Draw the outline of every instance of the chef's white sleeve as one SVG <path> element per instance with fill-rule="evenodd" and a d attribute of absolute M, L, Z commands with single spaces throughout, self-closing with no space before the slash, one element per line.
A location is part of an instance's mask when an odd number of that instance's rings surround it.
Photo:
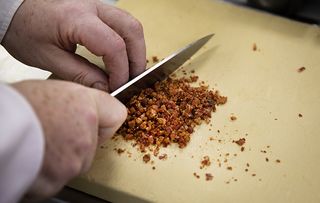
<path fill-rule="evenodd" d="M 0 44 L 7 30 L 14 15 L 16 11 L 19 7 L 22 4 L 23 0 L 0 0 Z"/>
<path fill-rule="evenodd" d="M 42 162 L 44 155 L 44 137 L 42 131 L 41 125 L 32 107 L 22 95 L 9 85 L 1 84 L 0 82 L 0 203 L 14 203 L 18 202 L 35 180 L 41 168 Z"/>

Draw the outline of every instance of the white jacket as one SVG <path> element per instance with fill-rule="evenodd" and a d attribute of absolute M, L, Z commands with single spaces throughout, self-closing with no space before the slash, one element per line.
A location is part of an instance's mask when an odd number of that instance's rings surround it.
<path fill-rule="evenodd" d="M 30 104 L 26 100 L 25 98 L 14 89 L 8 85 L 0 83 L 0 203 L 13 203 L 18 202 L 28 189 L 35 179 L 40 170 L 44 153 L 44 139 L 40 123 Z M 23 1 L 24 0 L 0 0 L 0 42 L 1 42 L 5 34 L 16 11 Z"/>

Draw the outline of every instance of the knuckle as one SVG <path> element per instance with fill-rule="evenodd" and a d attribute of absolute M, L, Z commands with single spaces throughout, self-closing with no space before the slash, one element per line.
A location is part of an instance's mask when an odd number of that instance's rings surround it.
<path fill-rule="evenodd" d="M 71 79 L 72 81 L 80 84 L 85 85 L 86 79 L 87 78 L 89 73 L 87 72 L 80 72 L 76 74 L 75 74 L 73 78 Z"/>
<path fill-rule="evenodd" d="M 113 39 L 115 40 L 112 40 L 111 46 L 112 52 L 124 52 L 126 50 L 126 46 L 125 41 L 119 36 L 117 36 Z"/>
<path fill-rule="evenodd" d="M 135 34 L 135 35 L 139 37 L 143 37 L 143 27 L 141 23 L 136 18 L 132 17 L 131 18 L 129 25 L 130 32 Z"/>

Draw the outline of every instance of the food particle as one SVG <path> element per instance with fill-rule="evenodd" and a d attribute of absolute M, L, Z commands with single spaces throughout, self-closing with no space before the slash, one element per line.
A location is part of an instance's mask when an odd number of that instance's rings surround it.
<path fill-rule="evenodd" d="M 154 170 L 157 168 L 154 166 L 151 168 Z"/>
<path fill-rule="evenodd" d="M 196 173 L 195 172 L 193 173 L 194 177 L 196 177 L 198 179 L 201 177 Z"/>
<path fill-rule="evenodd" d="M 232 116 L 231 115 L 230 120 L 233 121 L 237 120 L 237 117 L 236 116 Z"/>
<path fill-rule="evenodd" d="M 266 162 L 268 162 L 270 160 L 267 158 L 265 158 Z"/>
<path fill-rule="evenodd" d="M 241 147 L 240 151 L 241 150 L 242 153 L 245 149 L 244 147 Z"/>
<path fill-rule="evenodd" d="M 298 114 L 298 115 L 300 118 L 304 116 L 302 114 Z"/>
<path fill-rule="evenodd" d="M 167 158 L 167 154 L 163 154 L 159 156 L 159 159 L 162 160 L 166 160 Z"/>
<path fill-rule="evenodd" d="M 227 170 L 232 170 L 232 167 L 229 166 L 228 168 L 227 166 Z"/>
<path fill-rule="evenodd" d="M 306 68 L 305 67 L 301 67 L 297 70 L 298 72 L 299 73 L 300 73 L 306 70 Z"/>
<path fill-rule="evenodd" d="M 246 167 L 245 172 L 248 172 L 248 169 Z"/>
<path fill-rule="evenodd" d="M 244 145 L 246 141 L 246 139 L 244 138 L 240 138 L 240 139 L 235 141 L 234 139 L 233 142 L 234 143 L 235 143 L 239 145 L 240 146 Z"/>
<path fill-rule="evenodd" d="M 253 43 L 252 50 L 255 51 L 257 50 L 257 46 L 256 43 Z"/>
<path fill-rule="evenodd" d="M 282 162 L 278 159 L 277 158 L 276 163 L 279 163 Z"/>
<path fill-rule="evenodd" d="M 253 177 L 257 176 L 255 175 L 257 174 L 252 174 Z"/>
<path fill-rule="evenodd" d="M 190 140 L 195 127 L 204 122 L 208 124 L 211 118 L 211 113 L 215 111 L 217 105 L 222 105 L 227 101 L 227 97 L 220 96 L 218 92 L 210 90 L 204 87 L 192 87 L 191 84 L 199 78 L 192 76 L 188 78 L 173 79 L 169 78 L 165 81 L 157 82 L 153 87 L 142 90 L 140 94 L 133 96 L 127 104 L 128 114 L 127 118 L 125 122 L 118 131 L 119 135 L 123 136 L 125 140 L 133 140 L 139 148 L 141 152 L 145 152 L 151 146 L 158 148 L 165 147 L 175 142 L 181 148 L 186 147 Z"/>
<path fill-rule="evenodd" d="M 213 175 L 211 173 L 207 173 L 205 174 L 206 178 L 206 181 L 211 181 L 213 179 Z"/>
<path fill-rule="evenodd" d="M 211 162 L 209 156 L 204 156 L 201 162 L 200 169 L 204 169 L 202 168 L 207 167 L 211 165 Z"/>
<path fill-rule="evenodd" d="M 155 63 L 159 62 L 159 60 L 157 56 L 152 56 L 152 60 L 154 64 Z"/>
<path fill-rule="evenodd" d="M 262 150 L 259 152 L 263 153 L 267 153 L 267 151 L 266 150 Z"/>
<path fill-rule="evenodd" d="M 146 164 L 147 163 L 149 162 L 151 158 L 150 159 L 150 154 L 146 154 L 143 156 L 143 160 Z"/>
<path fill-rule="evenodd" d="M 114 149 L 118 154 L 119 155 L 120 155 L 125 152 L 125 149 L 117 148 L 119 149 L 115 148 Z"/>

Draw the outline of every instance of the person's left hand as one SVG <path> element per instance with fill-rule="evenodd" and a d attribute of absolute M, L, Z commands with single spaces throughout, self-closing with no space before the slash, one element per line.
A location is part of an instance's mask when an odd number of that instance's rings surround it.
<path fill-rule="evenodd" d="M 139 21 L 124 11 L 114 7 L 104 4 L 98 0 L 25 0 L 16 13 L 2 42 L 4 46 L 12 55 L 25 64 L 37 67 L 51 71 L 59 78 L 77 82 L 90 87 L 94 87 L 103 90 L 112 91 L 128 81 L 129 77 L 134 77 L 141 73 L 145 69 L 146 59 L 146 54 L 144 37 L 142 27 Z M 107 70 L 107 74 L 84 58 L 75 54 L 77 44 L 83 45 L 94 54 L 98 56 L 102 56 Z"/>

